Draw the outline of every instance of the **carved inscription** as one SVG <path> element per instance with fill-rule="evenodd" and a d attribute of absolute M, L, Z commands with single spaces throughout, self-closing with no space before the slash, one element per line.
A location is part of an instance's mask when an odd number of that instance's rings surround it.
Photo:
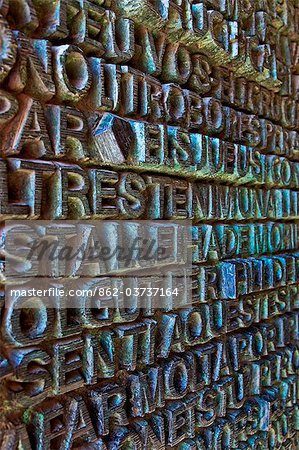
<path fill-rule="evenodd" d="M 0 5 L 0 429 L 0 450 L 152 450 L 243 450 L 248 449 L 294 450 L 298 447 L 299 357 L 299 1 L 291 0 L 1 0 Z M 102 224 L 101 234 L 93 225 Z"/>

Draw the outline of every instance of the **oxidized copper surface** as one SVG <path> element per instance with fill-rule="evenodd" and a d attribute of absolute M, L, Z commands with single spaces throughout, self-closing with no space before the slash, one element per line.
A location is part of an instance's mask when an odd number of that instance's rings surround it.
<path fill-rule="evenodd" d="M 299 68 L 299 0 L 0 0 L 0 198 L 1 232 L 0 268 L 1 281 L 0 376 L 0 450 L 135 449 L 223 450 L 238 449 L 298 449 L 299 413 Z M 99 245 L 118 248 L 118 253 L 105 259 L 103 253 L 91 260 L 67 258 L 61 253 Z M 39 260 L 34 252 L 48 241 L 60 252 L 57 259 L 45 252 Z M 143 253 L 125 254 L 142 237 Z"/>

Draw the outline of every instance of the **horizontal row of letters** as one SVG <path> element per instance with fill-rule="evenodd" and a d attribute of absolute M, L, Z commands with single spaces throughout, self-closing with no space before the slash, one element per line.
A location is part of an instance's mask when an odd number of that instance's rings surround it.
<path fill-rule="evenodd" d="M 52 63 L 49 50 L 47 70 L 44 69 L 44 64 L 34 53 L 30 59 L 26 50 L 26 58 L 12 71 L 8 79 L 8 89 L 13 92 L 24 92 L 18 97 L 3 93 L 2 124 L 7 133 L 8 125 L 13 130 L 15 121 L 25 121 L 32 106 L 32 98 L 27 97 L 25 93 L 38 100 L 49 101 L 74 107 L 85 112 L 102 112 L 109 111 L 124 117 L 178 126 L 245 145 L 252 146 L 264 151 L 281 154 L 291 155 L 297 150 L 292 148 L 298 137 L 297 129 L 299 120 L 298 105 L 294 100 L 288 97 L 282 98 L 281 103 L 277 108 L 281 126 L 260 117 L 235 110 L 228 106 L 223 106 L 220 100 L 214 97 L 204 97 L 174 84 L 161 84 L 154 78 L 145 76 L 143 72 L 124 66 L 103 63 L 100 58 L 92 57 L 86 58 L 78 47 L 63 45 L 52 49 Z M 7 148 L 6 153 L 14 150 Z M 50 106 L 48 115 L 52 113 Z"/>
<path fill-rule="evenodd" d="M 14 27 L 32 36 L 60 40 L 79 45 L 88 53 L 106 58 L 112 62 L 126 62 L 132 60 L 134 64 L 144 65 L 149 73 L 155 75 L 161 73 L 163 64 L 166 66 L 167 56 L 162 64 L 163 56 L 167 55 L 166 44 L 166 35 L 174 41 L 171 32 L 174 26 L 177 28 L 181 19 L 178 8 L 170 7 L 171 11 L 170 15 L 172 24 L 168 24 L 168 30 L 162 28 L 158 17 L 154 15 L 154 11 L 148 11 L 151 16 L 149 27 L 156 20 L 155 34 L 150 32 L 139 19 L 139 26 L 127 17 L 131 14 L 136 15 L 135 9 L 117 2 L 117 16 L 113 11 L 105 9 L 92 1 L 67 3 L 63 1 L 47 5 L 43 4 L 43 10 L 38 7 L 34 8 L 30 1 L 24 2 L 16 14 L 12 1 L 7 0 L 0 10 Z M 276 52 L 282 58 L 281 67 L 288 64 L 287 56 L 278 47 L 292 46 L 292 42 L 285 37 L 282 44 L 277 45 L 274 35 L 278 31 L 270 32 L 271 17 L 264 11 L 249 11 L 243 18 L 243 25 L 236 20 L 226 20 L 219 11 L 209 10 L 204 3 L 192 5 L 187 0 L 183 9 L 185 17 L 180 29 L 186 33 L 186 45 L 198 46 L 202 52 L 207 53 L 212 62 L 218 64 L 222 56 L 224 62 L 237 62 L 235 69 L 238 74 L 256 78 L 259 76 L 261 81 L 273 88 L 282 85 L 277 79 L 277 69 Z M 173 56 L 179 48 L 179 62 L 183 75 L 183 80 L 191 74 L 192 63 L 190 54 L 184 45 L 170 43 Z M 169 73 L 177 83 L 183 83 L 181 76 L 175 77 L 175 72 Z M 153 8 L 146 2 L 141 2 L 140 12 L 147 8 Z M 298 8 L 294 9 L 296 27 L 298 27 Z M 243 71 L 240 62 L 246 62 L 248 66 Z M 124 17 L 118 17 L 119 10 Z M 164 1 L 162 7 L 166 10 Z M 289 14 L 289 19 L 294 17 Z"/>
<path fill-rule="evenodd" d="M 119 172 L 93 168 L 83 168 L 77 165 L 43 161 L 10 158 L 0 161 L 1 175 L 1 211 L 2 219 L 14 218 L 23 218 L 58 219 L 65 218 L 74 219 L 95 217 L 99 218 L 160 219 L 182 219 L 193 218 L 195 222 L 210 221 L 234 221 L 267 219 L 271 221 L 299 219 L 299 192 L 285 189 L 259 189 L 194 182 L 171 177 L 129 172 Z"/>
<path fill-rule="evenodd" d="M 13 104 L 16 99 L 2 91 L 1 100 L 11 105 L 14 116 L 7 109 L 0 124 L 0 134 L 2 138 L 1 153 L 5 156 L 19 155 L 26 158 L 42 158 L 86 162 L 139 166 L 145 165 L 155 171 L 163 163 L 166 171 L 172 171 L 174 175 L 180 169 L 189 177 L 244 184 L 248 183 L 267 186 L 299 188 L 299 163 L 280 156 L 261 154 L 258 150 L 238 144 L 233 144 L 218 138 L 196 133 L 187 133 L 176 127 L 121 119 L 108 113 L 101 116 L 77 111 L 73 108 L 54 105 L 41 106 L 25 96 L 20 96 L 22 114 L 17 113 L 17 103 L 14 111 Z M 286 135 L 278 133 L 271 141 L 276 143 L 272 148 L 274 153 L 281 155 L 285 154 L 296 160 L 299 158 L 297 141 L 298 135 L 294 130 L 287 134 L 290 138 L 289 147 L 285 145 Z M 127 142 L 122 139 L 122 132 L 127 132 Z M 267 152 L 271 153 L 271 147 L 267 148 Z"/>
<path fill-rule="evenodd" d="M 212 426 L 204 428 L 198 430 L 195 437 L 195 417 L 191 408 L 188 412 L 180 401 L 173 409 L 167 411 L 166 417 L 160 414 L 155 414 L 151 420 L 141 419 L 134 419 L 130 427 L 120 426 L 115 427 L 108 442 L 104 439 L 95 437 L 88 411 L 80 396 L 68 398 L 66 403 L 59 402 L 45 403 L 41 409 L 31 413 L 27 420 L 29 435 L 25 425 L 21 425 L 13 429 L 3 430 L 0 435 L 0 443 L 7 445 L 6 450 L 12 450 L 16 448 L 37 449 L 54 449 L 59 445 L 61 450 L 69 450 L 75 442 L 94 450 L 109 450 L 128 447 L 133 450 L 146 450 L 150 449 L 161 450 L 172 447 L 177 443 L 175 448 L 179 450 L 219 450 L 220 446 L 225 449 L 258 450 L 270 449 L 291 450 L 296 449 L 297 439 L 296 411 L 292 408 L 284 408 L 277 398 L 277 390 L 267 389 L 261 398 L 254 397 L 246 402 L 243 408 L 239 410 L 231 410 L 226 418 L 217 419 Z M 79 424 L 79 415 L 85 417 L 86 422 Z M 60 428 L 61 432 L 57 433 L 55 422 Z M 83 434 L 83 439 L 78 438 L 80 430 Z M 170 423 L 170 432 L 166 427 Z"/>
<path fill-rule="evenodd" d="M 160 263 L 155 265 L 156 270 L 160 271 L 160 275 L 144 278 L 140 275 L 132 275 L 124 269 L 123 264 L 113 267 L 103 268 L 103 264 L 97 260 L 80 262 L 69 276 L 77 277 L 76 281 L 64 279 L 56 282 L 61 285 L 61 292 L 55 291 L 58 296 L 66 297 L 62 289 L 69 288 L 69 282 L 76 286 L 82 296 L 87 289 L 92 290 L 95 294 L 106 298 L 106 291 L 108 299 L 107 304 L 113 305 L 110 290 L 110 296 L 108 289 L 119 292 L 120 305 L 123 297 L 136 297 L 135 301 L 142 297 L 141 287 L 148 284 L 149 293 L 150 297 L 158 296 L 162 287 L 166 291 L 168 285 L 173 288 L 171 293 L 164 299 L 159 296 L 156 303 L 160 302 L 160 307 L 167 307 L 168 302 L 176 300 L 175 296 L 181 296 L 173 305 L 177 307 L 217 299 L 235 299 L 240 296 L 285 286 L 295 284 L 299 276 L 299 253 L 294 253 L 273 255 L 265 257 L 251 257 L 246 259 L 224 260 L 215 265 L 208 265 L 194 266 L 191 274 L 191 269 L 180 269 L 179 265 L 180 261 L 173 259 L 173 264 L 177 264 L 175 270 L 170 266 L 171 262 Z M 41 292 L 36 296 L 47 295 L 47 286 L 55 287 L 55 277 L 60 276 L 59 271 L 55 272 L 55 264 L 47 264 L 44 268 L 46 275 L 40 274 L 34 270 L 32 276 L 30 270 L 26 273 L 13 276 L 14 270 L 9 275 L 8 282 L 11 292 L 8 296 L 8 304 L 16 297 L 35 297 L 36 280 L 33 276 L 40 277 L 40 286 Z M 107 271 L 111 273 L 113 277 L 120 274 L 117 284 L 113 284 L 113 278 L 105 278 Z M 72 301 L 73 292 L 71 292 L 67 301 L 67 306 L 78 305 L 78 301 Z M 142 266 L 146 271 L 151 271 L 151 264 Z M 124 272 L 123 278 L 130 278 L 128 285 L 121 277 Z M 52 268 L 53 274 L 49 281 L 47 274 L 51 273 Z M 123 304 L 129 307 L 131 303 L 126 300 Z M 10 284 L 15 278 L 15 286 Z M 99 291 L 100 286 L 102 290 L 102 296 Z M 134 265 L 130 270 L 134 271 Z M 45 275 L 45 280 L 41 277 Z"/>
<path fill-rule="evenodd" d="M 153 319 L 144 319 L 136 323 L 124 324 L 117 324 L 111 329 L 107 328 L 95 331 L 90 330 L 78 336 L 62 340 L 48 341 L 40 345 L 18 348 L 3 348 L 7 358 L 1 366 L 2 377 L 11 397 L 23 402 L 36 403 L 46 396 L 68 392 L 92 384 L 138 370 L 150 371 L 153 364 L 159 359 L 159 365 L 164 371 L 164 389 L 159 389 L 158 380 L 152 384 L 164 399 L 174 399 L 183 398 L 188 392 L 200 392 L 204 387 L 220 381 L 225 376 L 232 376 L 239 371 L 248 375 L 248 369 L 253 361 L 263 361 L 264 357 L 286 351 L 289 344 L 288 358 L 283 358 L 278 366 L 274 364 L 273 369 L 287 375 L 294 375 L 298 368 L 298 351 L 296 346 L 299 332 L 298 324 L 299 318 L 298 309 L 291 314 L 277 315 L 271 323 L 260 323 L 250 328 L 239 330 L 223 339 L 205 344 L 197 345 L 199 339 L 193 336 L 200 331 L 199 312 L 184 310 L 180 313 L 181 322 L 175 321 L 171 314 L 164 314 L 159 323 Z M 251 395 L 259 395 L 262 385 L 248 376 L 244 390 L 248 390 L 243 399 Z M 180 322 L 185 330 L 183 337 L 178 336 Z M 267 373 L 270 378 L 267 383 L 275 382 L 275 373 Z M 181 343 L 181 339 L 189 341 L 187 351 Z M 152 412 L 145 410 L 140 415 Z M 159 371 L 155 370 L 157 376 Z"/>
<path fill-rule="evenodd" d="M 213 96 L 227 104 L 271 120 L 276 123 L 282 122 L 284 126 L 292 128 L 297 121 L 296 102 L 299 76 L 295 74 L 290 75 L 282 96 L 259 85 L 255 82 L 236 77 L 228 68 L 217 68 L 210 66 L 205 56 L 200 54 L 193 54 L 188 65 L 179 45 L 173 44 L 161 44 L 161 37 L 159 41 L 166 53 L 164 60 L 158 63 L 157 58 L 148 56 L 150 52 L 157 51 L 155 47 L 143 48 L 134 65 L 134 60 L 130 62 L 131 69 L 123 65 L 119 66 L 112 63 L 119 62 L 117 58 L 111 58 L 111 64 L 105 64 L 102 60 L 102 73 L 104 67 L 115 67 L 114 72 L 109 75 L 116 78 L 112 84 L 114 95 L 110 94 L 115 110 L 121 90 L 117 85 L 126 72 L 142 76 L 148 81 L 143 90 L 151 86 L 152 95 L 161 95 L 163 83 L 176 83 L 181 84 L 197 95 L 206 95 Z M 24 39 L 23 34 L 16 34 L 15 38 L 18 45 L 18 61 L 11 61 L 11 72 L 3 70 L 6 75 L 5 87 L 11 91 L 24 92 L 40 100 L 47 101 L 53 97 L 57 99 L 61 98 L 61 83 L 58 78 L 65 78 L 64 92 L 68 89 L 74 93 L 86 94 L 92 80 L 99 82 L 94 61 L 98 58 L 84 56 L 81 48 L 73 45 L 53 46 L 46 41 L 33 39 Z M 153 65 L 153 59 L 163 75 L 160 75 L 161 82 L 151 77 L 156 76 L 159 70 L 149 70 Z M 294 48 L 293 65 L 297 65 L 298 49 Z M 108 74 L 102 74 L 102 83 L 108 82 Z M 144 39 L 144 45 L 150 45 L 151 39 Z M 190 69 L 186 75 L 186 64 Z M 103 101 L 102 107 L 107 106 Z M 149 61 L 143 60 L 147 56 Z M 76 71 L 77 66 L 80 70 Z M 140 87 L 140 96 L 142 91 Z"/>
<path fill-rule="evenodd" d="M 257 257 L 274 253 L 285 253 L 299 250 L 299 224 L 295 222 L 270 222 L 243 224 L 221 224 L 192 226 L 188 220 L 174 223 L 137 221 L 119 222 L 103 221 L 97 226 L 96 222 L 84 222 L 79 225 L 54 222 L 43 226 L 41 222 L 34 222 L 29 226 L 19 221 L 14 222 L 8 221 L 1 231 L 5 244 L 4 251 L 11 256 L 6 265 L 6 278 L 12 273 L 16 276 L 22 277 L 45 276 L 47 270 L 57 277 L 76 276 L 82 275 L 83 266 L 90 263 L 97 264 L 92 271 L 84 271 L 92 276 L 115 273 L 120 270 L 136 268 L 136 260 L 140 267 L 152 268 L 156 264 L 162 265 L 181 264 L 195 264 L 236 258 Z M 32 267 L 14 267 L 14 261 L 20 261 L 21 258 L 30 260 Z M 156 251 L 157 247 L 163 250 L 160 258 Z M 18 248 L 18 242 L 23 242 L 22 249 Z M 52 240 L 56 232 L 59 239 Z M 48 262 L 44 257 L 48 250 Z M 72 270 L 74 264 L 78 265 L 76 270 Z M 104 245 L 109 239 L 109 247 Z"/>
<path fill-rule="evenodd" d="M 88 331 L 92 329 L 96 332 L 100 329 L 110 329 L 112 342 L 116 336 L 112 331 L 114 326 L 131 324 L 133 331 L 135 320 L 144 324 L 140 329 L 142 334 L 146 332 L 145 324 L 149 324 L 147 330 L 151 341 L 156 341 L 157 347 L 155 351 L 157 357 L 167 358 L 170 352 L 175 350 L 184 351 L 187 347 L 206 343 L 225 334 L 249 327 L 262 321 L 266 321 L 287 313 L 293 313 L 296 322 L 296 313 L 299 309 L 299 301 L 298 284 L 296 284 L 258 293 L 242 296 L 235 300 L 215 300 L 209 303 L 197 304 L 191 307 L 184 306 L 177 310 L 159 308 L 160 315 L 149 300 L 148 305 L 140 309 L 137 304 L 131 303 L 129 308 L 120 307 L 121 300 L 112 305 L 99 302 L 95 305 L 86 298 L 80 298 L 75 308 L 66 309 L 61 299 L 55 297 L 47 305 L 47 299 L 35 299 L 35 303 L 28 297 L 15 297 L 13 302 L 8 302 L 3 309 L 1 331 L 3 342 L 16 347 L 35 345 L 53 338 L 59 339 L 81 334 L 82 330 Z M 9 372 L 9 365 L 3 362 L 1 376 Z M 283 316 L 280 323 L 280 327 L 284 328 L 283 322 L 289 320 Z"/>
<path fill-rule="evenodd" d="M 81 398 L 81 407 L 86 408 L 84 416 L 93 415 L 95 420 L 90 420 L 91 428 L 97 437 L 108 435 L 112 417 L 119 426 L 128 426 L 128 419 L 141 418 L 147 414 L 152 414 L 151 420 L 160 415 L 160 427 L 156 428 L 156 437 L 169 433 L 167 445 L 174 446 L 184 439 L 195 436 L 192 432 L 186 435 L 178 433 L 171 418 L 193 411 L 187 430 L 200 431 L 214 424 L 219 419 L 232 415 L 239 418 L 235 423 L 235 431 L 240 433 L 240 423 L 242 408 L 259 396 L 261 405 L 263 396 L 267 392 L 270 403 L 279 400 L 282 409 L 294 407 L 298 400 L 296 373 L 298 369 L 298 349 L 293 345 L 298 339 L 298 321 L 294 326 L 294 318 L 289 318 L 281 332 L 278 321 L 272 325 L 261 324 L 242 333 L 233 334 L 227 337 L 226 341 L 193 348 L 185 353 L 172 355 L 157 366 L 149 367 L 145 370 L 136 369 L 136 356 L 132 368 L 121 356 L 117 360 L 121 370 L 123 364 L 132 373 L 119 371 L 114 383 L 98 385 L 91 389 L 83 386 L 96 383 L 96 374 L 108 379 L 114 375 L 113 367 L 109 363 L 109 356 L 104 356 L 103 346 L 110 344 L 104 331 L 96 338 L 87 335 L 83 340 L 77 339 L 53 343 L 53 356 L 49 356 L 47 351 L 36 348 L 19 350 L 19 355 L 12 349 L 11 358 L 15 355 L 16 375 L 5 377 L 6 386 L 15 398 L 21 397 L 29 405 L 54 394 L 65 394 L 75 389 L 82 388 L 81 392 L 68 394 L 65 399 Z M 44 429 L 43 423 L 63 414 L 63 410 L 52 409 L 53 400 L 47 400 L 35 407 L 25 418 L 36 417 L 29 430 L 40 433 L 40 439 L 52 439 L 62 435 Z M 259 418 L 257 428 L 248 435 L 258 431 L 268 431 L 270 424 L 270 411 L 266 408 Z M 119 333 L 120 347 L 123 353 L 131 347 L 129 329 L 123 326 Z M 55 367 L 51 370 L 50 365 L 54 363 Z"/>

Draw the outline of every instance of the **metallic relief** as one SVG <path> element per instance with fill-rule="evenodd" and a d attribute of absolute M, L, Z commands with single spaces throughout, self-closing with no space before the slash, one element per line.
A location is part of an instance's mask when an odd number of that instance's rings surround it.
<path fill-rule="evenodd" d="M 299 448 L 299 0 L 0 0 L 0 450 L 160 450 L 164 449 L 195 450 L 295 450 Z"/>

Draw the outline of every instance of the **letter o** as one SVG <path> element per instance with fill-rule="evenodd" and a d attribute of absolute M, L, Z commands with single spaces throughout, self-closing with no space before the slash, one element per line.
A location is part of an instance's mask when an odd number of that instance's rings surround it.
<path fill-rule="evenodd" d="M 2 332 L 8 342 L 12 343 L 15 345 L 25 345 L 35 343 L 54 333 L 55 315 L 55 311 L 54 306 L 49 308 L 49 304 L 51 303 L 51 299 L 49 298 L 45 300 L 40 298 L 26 297 L 16 297 L 10 300 L 5 309 L 2 326 Z"/>
<path fill-rule="evenodd" d="M 1 90 L 0 91 L 0 125 L 4 124 L 13 118 L 17 113 L 19 109 L 19 104 L 16 98 L 12 95 L 5 91 Z"/>
<path fill-rule="evenodd" d="M 222 105 L 220 101 L 216 99 L 211 97 L 212 98 L 205 98 L 203 99 L 204 107 L 205 119 L 206 123 L 207 131 L 212 132 L 220 132 L 223 128 L 223 112 Z"/>
<path fill-rule="evenodd" d="M 182 398 L 187 393 L 189 385 L 189 374 L 188 369 L 184 360 L 180 358 L 177 358 L 167 363 L 164 368 L 164 376 L 165 392 L 166 398 L 171 399 Z"/>

